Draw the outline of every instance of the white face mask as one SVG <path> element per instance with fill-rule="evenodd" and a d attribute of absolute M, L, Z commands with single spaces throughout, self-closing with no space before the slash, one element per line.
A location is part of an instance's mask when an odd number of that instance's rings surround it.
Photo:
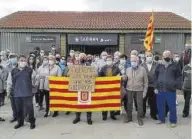
<path fill-rule="evenodd" d="M 125 65 L 126 64 L 126 60 L 124 59 L 120 59 L 120 63 L 121 65 Z"/>
<path fill-rule="evenodd" d="M 44 55 L 44 53 L 40 53 L 41 57 L 45 56 Z"/>
<path fill-rule="evenodd" d="M 44 66 L 48 65 L 49 61 L 48 60 L 44 60 L 43 63 Z"/>
<path fill-rule="evenodd" d="M 78 60 L 80 59 L 79 56 L 75 56 L 75 59 Z"/>
<path fill-rule="evenodd" d="M 49 65 L 54 65 L 54 61 L 53 60 L 49 60 Z"/>
<path fill-rule="evenodd" d="M 21 68 L 25 68 L 27 66 L 27 62 L 19 62 L 19 67 Z"/>
<path fill-rule="evenodd" d="M 95 59 L 95 62 L 99 61 L 99 58 L 97 56 Z"/>
<path fill-rule="evenodd" d="M 73 57 L 74 55 L 74 53 L 70 53 L 70 56 Z"/>
<path fill-rule="evenodd" d="M 178 57 L 176 57 L 175 60 L 177 62 L 181 59 Z"/>
<path fill-rule="evenodd" d="M 73 65 L 69 62 L 67 62 L 67 66 Z"/>
<path fill-rule="evenodd" d="M 146 62 L 148 63 L 152 63 L 153 59 L 152 57 L 146 57 Z"/>
<path fill-rule="evenodd" d="M 106 60 L 107 56 L 102 56 L 102 59 L 105 60 Z"/>
<path fill-rule="evenodd" d="M 105 63 L 109 66 L 111 66 L 113 62 L 112 61 L 108 61 Z"/>

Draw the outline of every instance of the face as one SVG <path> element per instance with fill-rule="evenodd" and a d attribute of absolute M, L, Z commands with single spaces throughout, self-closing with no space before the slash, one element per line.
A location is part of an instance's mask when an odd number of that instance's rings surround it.
<path fill-rule="evenodd" d="M 170 51 L 167 51 L 163 52 L 163 58 L 165 62 L 170 62 L 171 58 L 171 52 Z"/>
<path fill-rule="evenodd" d="M 25 57 L 20 57 L 19 60 L 19 67 L 22 69 L 26 67 L 27 65 L 27 61 Z"/>
<path fill-rule="evenodd" d="M 113 58 L 107 58 L 107 61 L 106 62 L 108 66 L 111 66 L 113 62 L 112 59 Z"/>
<path fill-rule="evenodd" d="M 33 64 L 34 60 L 35 61 L 33 57 L 30 57 L 29 59 L 29 63 L 32 64 Z"/>

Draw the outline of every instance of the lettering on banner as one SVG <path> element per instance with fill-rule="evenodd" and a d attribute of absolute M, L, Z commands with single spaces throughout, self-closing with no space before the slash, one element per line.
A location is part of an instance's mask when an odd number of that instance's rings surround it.
<path fill-rule="evenodd" d="M 95 90 L 95 81 L 96 71 L 95 67 L 87 66 L 77 65 L 73 65 L 69 67 L 69 91 L 83 91 L 94 92 Z"/>

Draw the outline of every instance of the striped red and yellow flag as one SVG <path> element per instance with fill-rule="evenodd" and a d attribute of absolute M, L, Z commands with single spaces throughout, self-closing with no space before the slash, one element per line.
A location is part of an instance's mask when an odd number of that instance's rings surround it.
<path fill-rule="evenodd" d="M 105 111 L 120 110 L 121 107 L 120 86 L 121 77 L 117 76 L 114 77 L 97 77 L 95 83 L 95 92 L 91 93 L 91 103 L 89 104 L 78 104 L 78 94 L 79 93 L 75 92 L 68 91 L 68 88 L 69 78 L 65 77 L 49 77 L 50 95 L 50 111 L 65 111 L 84 112 L 88 112 L 88 111 L 92 112 L 101 111 Z"/>
<path fill-rule="evenodd" d="M 148 25 L 146 35 L 144 41 L 144 46 L 146 50 L 147 51 L 151 51 L 153 49 L 154 39 L 154 16 L 153 11 L 150 17 L 150 21 Z"/>

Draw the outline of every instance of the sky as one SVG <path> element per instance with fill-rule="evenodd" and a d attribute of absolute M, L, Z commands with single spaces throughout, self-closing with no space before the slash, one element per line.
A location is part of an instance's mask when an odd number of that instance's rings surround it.
<path fill-rule="evenodd" d="M 192 19 L 191 16 L 191 0 L 0 0 L 0 18 L 17 11 L 124 11 L 141 12 L 160 11 L 173 12 L 182 16 L 190 20 Z"/>

